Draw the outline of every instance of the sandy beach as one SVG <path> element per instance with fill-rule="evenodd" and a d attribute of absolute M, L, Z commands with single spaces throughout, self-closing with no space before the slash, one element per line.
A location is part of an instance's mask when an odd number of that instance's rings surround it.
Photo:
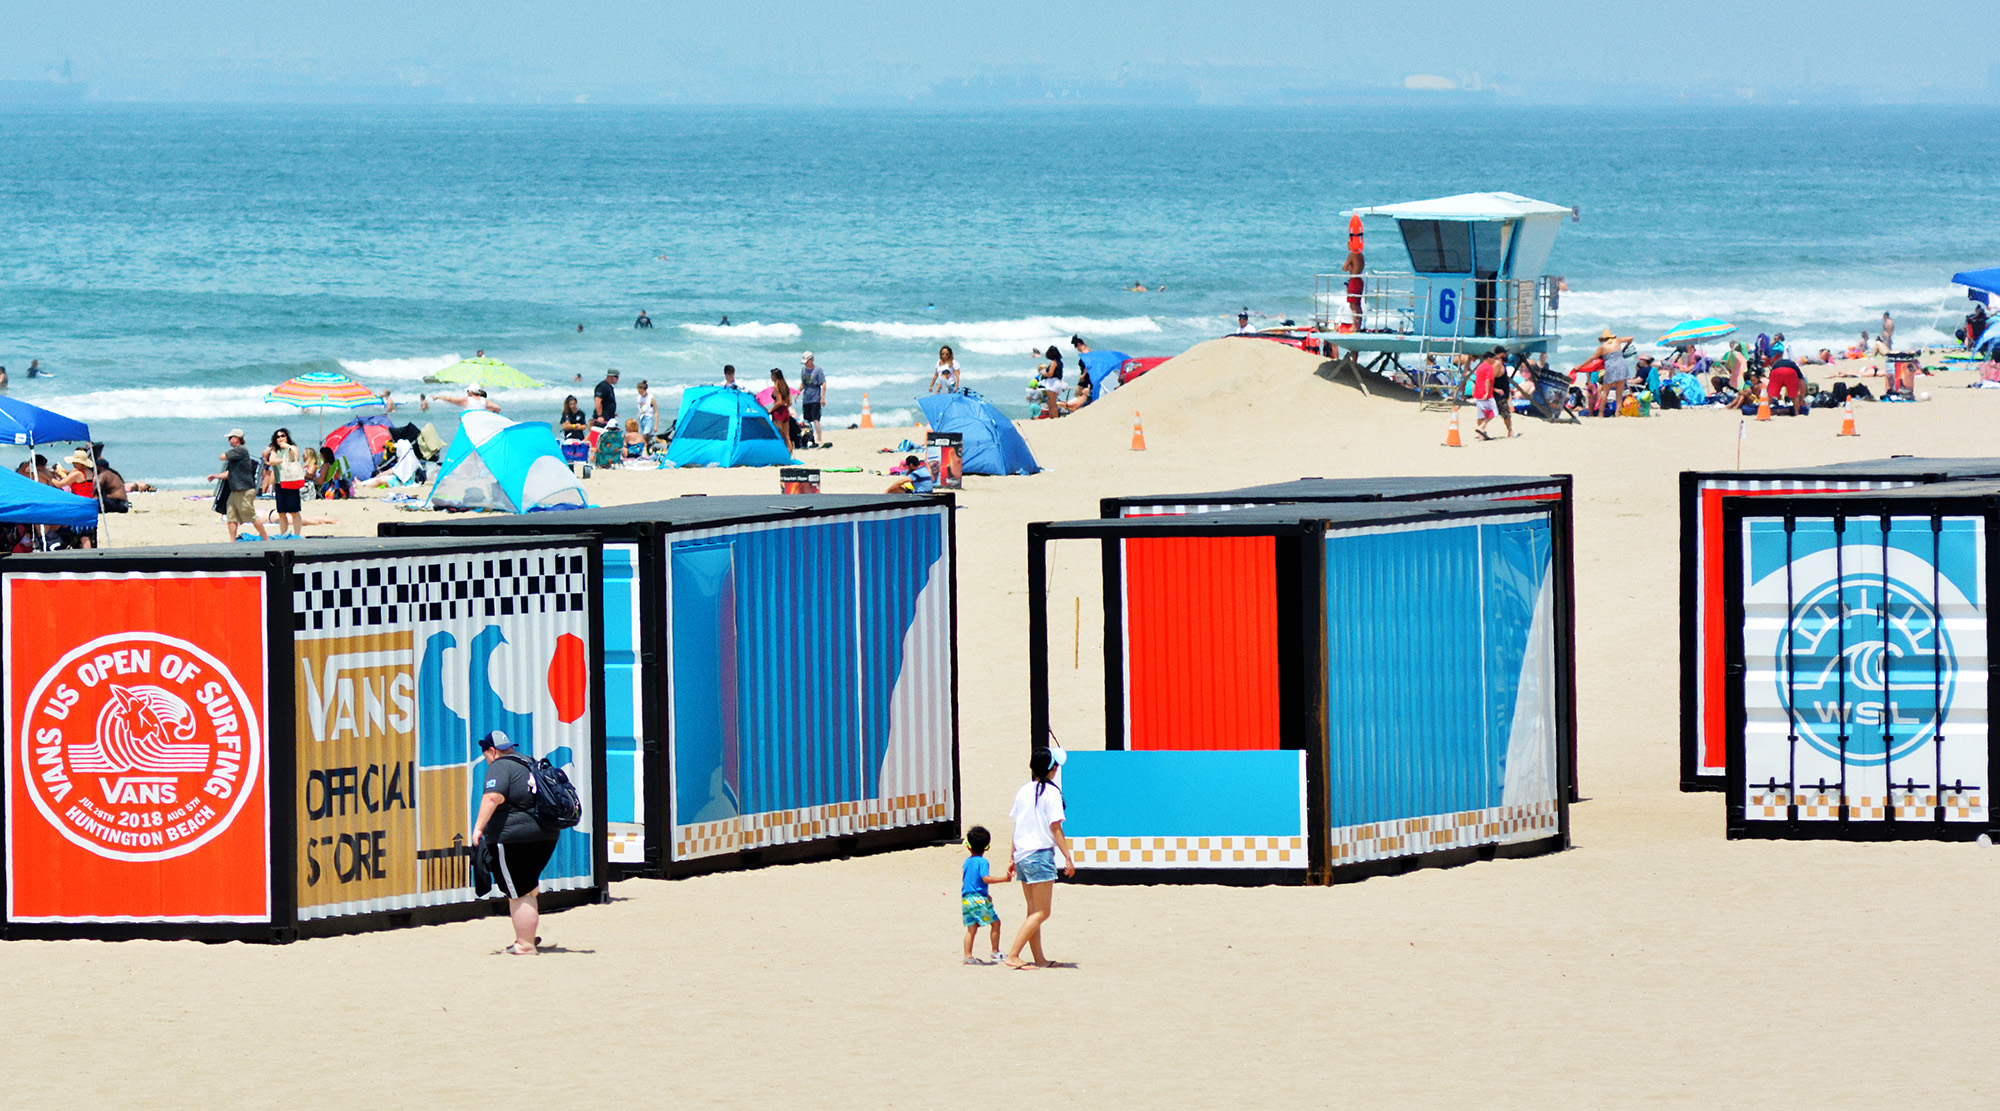
<path fill-rule="evenodd" d="M 1979 987 L 2000 969 L 1978 908 L 2000 900 L 2000 857 L 1978 845 L 1725 842 L 1722 796 L 1677 792 L 1677 473 L 1735 464 L 1739 418 L 1707 409 L 1557 427 L 1522 417 L 1516 441 L 1478 442 L 1463 411 L 1466 448 L 1443 447 L 1448 416 L 1330 378 L 1320 360 L 1270 342 L 1226 338 L 1201 345 L 1075 417 L 1022 425 L 1046 471 L 1031 478 L 968 478 L 958 521 L 964 817 L 1006 839 L 1006 804 L 1027 771 L 1025 523 L 1095 515 L 1102 495 L 1215 489 L 1313 476 L 1573 473 L 1576 477 L 1580 784 L 1571 852 L 1322 888 L 1058 887 L 1049 953 L 1077 968 L 1023 972 L 960 965 L 954 846 L 686 880 L 616 883 L 612 903 L 550 915 L 542 929 L 554 951 L 531 961 L 492 956 L 509 937 L 502 919 L 278 945 L 84 942 L 0 944 L 9 1105 L 386 1107 L 794 1105 L 834 1107 L 1053 1106 L 1846 1106 L 1977 1099 L 2000 1075 L 1981 1046 L 2000 1029 Z M 1929 403 L 1857 405 L 1861 436 L 1839 439 L 1837 412 L 1749 425 L 1744 466 L 1807 465 L 1900 454 L 1986 455 L 2000 400 L 1953 371 L 1921 380 Z M 1050 599 L 1058 733 L 1080 748 L 1101 724 L 1094 548 L 1059 547 Z M 600 472 L 589 489 L 605 505 L 693 493 L 777 492 L 775 470 Z M 175 492 L 135 497 L 136 513 L 107 520 L 113 544 L 214 542 L 224 530 L 206 502 Z M 811 465 L 884 469 L 909 429 L 837 430 Z M 400 510 L 362 500 L 308 505 L 341 523 L 308 532 L 365 536 Z M 885 475 L 833 473 L 827 492 L 881 491 Z M 1022 913 L 1018 887 L 994 892 L 1009 930 Z M 1136 409 L 1149 450 L 1129 449 Z"/>

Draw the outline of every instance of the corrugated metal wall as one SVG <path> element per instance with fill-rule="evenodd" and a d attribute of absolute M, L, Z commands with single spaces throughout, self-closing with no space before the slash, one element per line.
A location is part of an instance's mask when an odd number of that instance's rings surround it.
<path fill-rule="evenodd" d="M 1337 531 L 1326 539 L 1329 821 L 1333 828 L 1501 806 L 1523 674 L 1550 564 L 1550 535 L 1546 516 L 1497 523 L 1472 520 L 1450 525 L 1413 525 Z M 1536 725 L 1550 734 L 1536 742 L 1553 746 L 1552 723 Z M 1553 697 L 1549 681 L 1536 696 Z M 1544 619 L 1540 636 L 1552 636 Z"/>
<path fill-rule="evenodd" d="M 1266 537 L 1135 538 L 1124 542 L 1125 680 L 1128 749 L 1138 750 L 1253 750 L 1279 747 L 1278 658 L 1274 538 Z"/>
<path fill-rule="evenodd" d="M 477 740 L 493 729 L 507 732 L 525 758 L 546 757 L 565 770 L 587 804 L 584 820 L 561 836 L 540 884 L 547 891 L 575 890 L 593 884 L 593 839 L 603 835 L 602 816 L 593 812 L 591 700 L 600 695 L 588 660 L 590 577 L 586 547 L 512 553 L 431 551 L 407 557 L 298 564 L 293 599 L 298 751 L 298 895 L 301 920 L 472 901 L 468 847 L 485 777 Z"/>
<path fill-rule="evenodd" d="M 712 827 L 678 836 L 676 858 L 909 824 L 914 805 L 891 805 L 897 797 L 923 795 L 927 809 L 948 801 L 953 778 L 951 610 L 946 509 L 937 507 L 677 533 L 669 553 L 675 701 L 672 747 L 677 827 Z M 732 827 L 731 820 L 795 811 L 783 822 Z"/>

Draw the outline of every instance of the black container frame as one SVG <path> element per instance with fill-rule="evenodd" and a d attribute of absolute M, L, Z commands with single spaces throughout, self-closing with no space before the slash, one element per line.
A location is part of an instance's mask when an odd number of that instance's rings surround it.
<path fill-rule="evenodd" d="M 1698 543 L 1702 491 L 1711 482 L 1791 483 L 1836 481 L 1902 483 L 1902 488 L 1982 477 L 2000 477 L 2000 458 L 1960 459 L 1895 455 L 1889 458 L 1813 467 L 1720 471 L 1683 471 L 1679 477 L 1680 633 L 1679 750 L 1679 787 L 1682 792 L 1724 791 L 1728 785 L 1728 775 L 1704 774 L 1700 769 L 1700 682 L 1698 649 L 1701 632 L 1697 622 L 1703 571 Z M 1725 514 L 1735 498 L 1723 499 Z M 1757 497 L 1760 505 L 1770 497 Z"/>
<path fill-rule="evenodd" d="M 1573 476 L 1568 474 L 1542 475 L 1411 477 L 1334 479 L 1303 478 L 1296 481 L 1201 493 L 1106 497 L 1099 500 L 1101 519 L 1123 519 L 1131 509 L 1189 507 L 1198 512 L 1278 505 L 1345 504 L 1523 497 L 1552 488 L 1558 489 L 1552 526 L 1557 577 L 1556 614 L 1558 639 L 1567 658 L 1574 660 L 1576 639 Z M 1582 801 L 1576 770 L 1579 764 L 1575 681 L 1572 668 L 1559 669 L 1557 695 L 1564 716 L 1564 744 L 1571 770 L 1566 787 L 1568 802 Z M 1123 640 L 1106 636 L 1104 649 L 1107 704 L 1123 703 Z M 1106 584 L 1122 581 L 1122 549 L 1106 543 L 1103 555 Z M 1122 600 L 1107 588 L 1104 599 L 1106 628 L 1114 627 Z M 1106 747 L 1122 747 L 1123 739 L 1108 721 Z"/>
<path fill-rule="evenodd" d="M 271 916 L 268 923 L 134 922 L 12 922 L 6 918 L 8 875 L 0 868 L 0 939 L 184 940 L 288 943 L 297 940 L 507 916 L 506 900 L 487 898 L 464 902 L 299 920 L 297 881 L 297 775 L 296 694 L 293 683 L 272 681 L 268 685 L 265 730 L 268 755 L 266 797 L 270 835 L 268 858 Z M 602 581 L 601 546 L 593 537 L 571 533 L 549 535 L 526 544 L 472 537 L 453 545 L 394 545 L 363 539 L 264 544 L 238 552 L 200 552 L 201 547 L 222 549 L 224 545 L 192 546 L 185 555 L 168 548 L 100 549 L 88 552 L 47 553 L 0 560 L 0 575 L 72 571 L 115 574 L 154 574 L 262 570 L 266 594 L 267 675 L 292 675 L 297 658 L 290 600 L 294 570 L 321 561 L 486 551 L 513 552 L 584 546 L 588 552 L 587 574 L 591 583 Z M 590 667 L 598 682 L 590 699 L 592 811 L 602 822 L 605 811 L 602 601 L 600 589 L 589 591 Z M 592 837 L 592 884 L 583 888 L 540 894 L 541 910 L 554 911 L 609 901 L 605 838 Z M 0 837 L 11 829 L 10 794 L 0 790 Z M 16 740 L 10 721 L 0 733 L 10 747 Z M 0 621 L 4 621 L 7 592 L 0 589 Z"/>
<path fill-rule="evenodd" d="M 672 715 L 668 691 L 658 683 L 640 685 L 641 762 L 645 775 L 643 864 L 610 863 L 611 877 L 681 878 L 771 865 L 826 860 L 956 842 L 961 835 L 963 806 L 960 757 L 958 563 L 955 497 L 947 493 L 928 495 L 689 495 L 659 501 L 548 513 L 478 515 L 446 520 L 392 521 L 377 526 L 384 537 L 451 537 L 465 535 L 555 535 L 582 532 L 606 543 L 631 543 L 637 547 L 641 614 L 665 615 L 666 552 L 673 533 L 701 529 L 847 516 L 862 513 L 942 504 L 946 506 L 949 608 L 952 810 L 950 819 L 674 861 L 666 850 L 672 828 L 669 800 L 674 782 L 669 752 Z M 638 651 L 644 674 L 656 675 L 671 662 L 663 621 L 641 621 Z"/>
<path fill-rule="evenodd" d="M 1329 817 L 1327 641 L 1323 538 L 1350 525 L 1387 525 L 1520 514 L 1525 510 L 1548 511 L 1552 523 L 1561 519 L 1562 507 L 1549 502 L 1526 504 L 1467 499 L 1459 501 L 1347 507 L 1350 512 L 1315 516 L 1309 506 L 1285 504 L 1227 513 L 1030 523 L 1027 528 L 1027 576 L 1029 619 L 1029 751 L 1044 744 L 1051 728 L 1047 545 L 1058 540 L 1097 540 L 1105 553 L 1116 553 L 1119 539 L 1269 537 L 1275 540 L 1278 659 L 1279 749 L 1305 752 L 1307 867 L 1301 868 L 1232 869 L 1091 867 L 1077 870 L 1074 881 L 1107 884 L 1205 883 L 1222 885 L 1329 884 L 1487 860 L 1541 855 L 1566 849 L 1570 842 L 1570 802 L 1574 793 L 1574 765 L 1568 745 L 1556 744 L 1557 831 L 1547 837 L 1502 844 L 1483 844 L 1342 865 L 1328 864 Z M 1557 690 L 1574 690 L 1574 650 L 1559 630 L 1555 638 Z M 1122 716 L 1123 688 L 1106 680 L 1106 723 Z M 1558 697 L 1558 738 L 1574 736 L 1574 714 L 1570 703 Z M 1106 595 L 1118 580 L 1120 565 L 1115 554 L 1104 555 Z M 1118 640 L 1119 615 L 1107 612 L 1106 644 Z M 1552 574 L 1567 579 L 1566 569 L 1552 551 Z M 1121 734 L 1107 751 L 1123 750 Z M 1356 509 L 1369 515 L 1356 521 Z"/>
<path fill-rule="evenodd" d="M 1784 519 L 1788 533 L 1797 519 L 1833 520 L 1838 535 L 1849 520 L 1879 520 L 1889 517 L 1930 517 L 1935 525 L 1949 515 L 1983 517 L 1987 558 L 1982 573 L 1990 607 L 2000 588 L 2000 561 L 1994 557 L 2000 538 L 2000 488 L 1986 487 L 1993 492 L 1932 494 L 1911 488 L 1725 500 L 1722 505 L 1725 643 L 1726 836 L 1730 839 L 1874 841 L 1973 841 L 1983 837 L 2000 840 L 2000 808 L 1992 798 L 1992 777 L 2000 771 L 2000 730 L 1990 720 L 1987 727 L 1988 819 L 1982 822 L 1897 818 L 1888 806 L 1882 820 L 1850 820 L 1845 798 L 1833 820 L 1748 820 L 1744 798 L 1747 790 L 1744 616 L 1742 522 L 1745 518 Z M 1987 622 L 1988 688 L 2000 677 L 2000 620 L 1990 613 Z"/>

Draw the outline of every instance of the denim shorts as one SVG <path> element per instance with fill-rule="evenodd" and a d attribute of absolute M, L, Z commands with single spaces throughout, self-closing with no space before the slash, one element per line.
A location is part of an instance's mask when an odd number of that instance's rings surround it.
<path fill-rule="evenodd" d="M 1057 877 L 1054 849 L 1044 849 L 1035 851 L 1016 862 L 1016 874 L 1021 881 L 1027 883 L 1053 882 Z"/>

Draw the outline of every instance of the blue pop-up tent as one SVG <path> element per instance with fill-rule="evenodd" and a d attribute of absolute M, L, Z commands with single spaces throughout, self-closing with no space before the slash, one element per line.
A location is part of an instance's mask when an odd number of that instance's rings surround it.
<path fill-rule="evenodd" d="M 86 424 L 46 409 L 12 398 L 0 397 L 0 439 L 16 445 L 32 445 L 56 442 L 89 442 L 90 434 Z"/>
<path fill-rule="evenodd" d="M 466 412 L 454 439 L 439 461 L 439 472 L 428 499 L 433 507 L 521 513 L 587 507 L 588 498 L 580 482 L 565 463 L 551 427 L 543 422 L 516 422 L 487 411 Z"/>
<path fill-rule="evenodd" d="M 97 524 L 98 508 L 96 501 L 33 481 L 11 471 L 0 470 L 0 522 L 12 524 L 27 524 L 89 528 Z"/>
<path fill-rule="evenodd" d="M 1041 469 L 1019 432 L 1004 414 L 975 391 L 966 390 L 958 393 L 932 395 L 918 399 L 918 403 L 931 427 L 940 432 L 959 433 L 962 437 L 962 473 L 990 475 L 1035 474 Z"/>
<path fill-rule="evenodd" d="M 667 458 L 675 466 L 781 466 L 798 464 L 772 421 L 750 393 L 739 389 L 711 386 L 684 389 Z"/>

